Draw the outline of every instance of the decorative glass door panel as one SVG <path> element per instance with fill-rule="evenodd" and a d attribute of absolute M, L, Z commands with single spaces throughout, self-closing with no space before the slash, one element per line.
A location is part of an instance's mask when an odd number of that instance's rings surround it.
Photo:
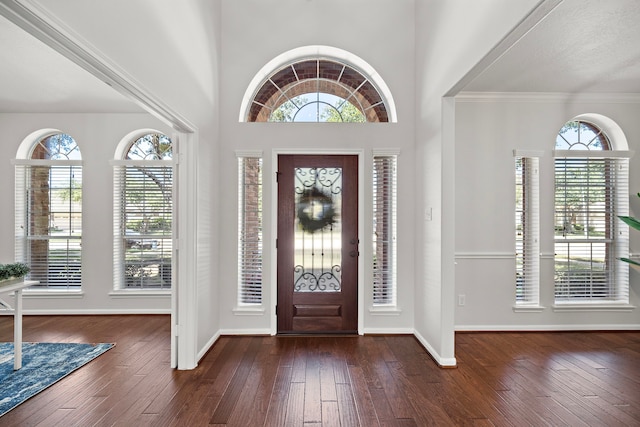
<path fill-rule="evenodd" d="M 341 269 L 342 224 L 340 215 L 342 203 L 342 168 L 295 168 L 294 172 L 295 210 L 296 214 L 294 222 L 294 292 L 341 292 Z"/>
<path fill-rule="evenodd" d="M 357 332 L 357 267 L 358 251 L 357 222 L 358 203 L 357 196 L 358 161 L 357 156 L 328 155 L 324 156 L 283 155 L 279 157 L 278 186 L 278 333 Z"/>

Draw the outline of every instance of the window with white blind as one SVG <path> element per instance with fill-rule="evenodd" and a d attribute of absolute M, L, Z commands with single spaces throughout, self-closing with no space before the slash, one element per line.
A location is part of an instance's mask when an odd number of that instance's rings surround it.
<path fill-rule="evenodd" d="M 261 153 L 238 153 L 238 285 L 238 305 L 253 305 L 262 303 L 262 263 L 263 259 L 262 222 L 262 162 Z"/>
<path fill-rule="evenodd" d="M 124 152 L 124 158 L 114 162 L 114 269 L 116 290 L 170 290 L 172 283 L 172 267 L 174 176 L 172 141 L 163 134 L 149 133 L 131 142 Z"/>
<path fill-rule="evenodd" d="M 530 154 L 516 152 L 515 165 L 516 207 L 515 213 L 516 273 L 516 297 L 515 301 L 517 306 L 539 306 L 540 265 L 539 220 L 540 215 L 539 208 L 539 158 Z"/>
<path fill-rule="evenodd" d="M 16 185 L 15 206 L 16 243 L 16 260 L 28 264 L 31 270 L 26 278 L 40 282 L 34 288 L 41 290 L 80 290 L 82 277 L 81 271 L 82 213 L 82 167 L 80 150 L 74 139 L 69 135 L 60 133 L 51 135 L 37 142 L 32 149 L 28 158 L 15 160 Z"/>
<path fill-rule="evenodd" d="M 617 216 L 628 214 L 628 160 L 626 152 L 614 152 L 606 135 L 593 124 L 582 121 L 573 121 L 566 124 L 561 130 L 556 141 L 555 166 L 555 303 L 629 302 L 628 266 L 617 258 L 628 255 L 628 228 Z"/>
<path fill-rule="evenodd" d="M 397 208 L 397 155 L 374 152 L 373 161 L 373 174 L 372 178 L 373 190 L 373 306 L 392 306 L 396 304 L 397 261 L 396 232 Z"/>

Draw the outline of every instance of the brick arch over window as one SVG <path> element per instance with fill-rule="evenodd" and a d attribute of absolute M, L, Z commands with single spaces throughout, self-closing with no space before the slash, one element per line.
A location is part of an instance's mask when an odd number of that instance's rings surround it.
<path fill-rule="evenodd" d="M 255 122 L 264 122 L 269 120 L 273 111 L 300 95 L 317 93 L 333 95 L 347 101 L 360 111 L 367 122 L 396 122 L 395 104 L 387 86 L 374 69 L 363 60 L 345 51 L 325 46 L 310 46 L 287 51 L 264 66 L 250 84 L 245 94 L 241 108 L 240 121 Z"/>

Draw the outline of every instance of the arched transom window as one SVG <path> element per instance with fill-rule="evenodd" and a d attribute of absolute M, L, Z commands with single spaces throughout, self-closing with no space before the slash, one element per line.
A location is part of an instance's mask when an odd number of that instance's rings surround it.
<path fill-rule="evenodd" d="M 253 97 L 247 113 L 246 121 L 251 122 L 389 122 L 388 106 L 373 81 L 352 66 L 334 59 L 313 58 L 296 61 L 281 67 L 269 75 L 258 88 Z"/>

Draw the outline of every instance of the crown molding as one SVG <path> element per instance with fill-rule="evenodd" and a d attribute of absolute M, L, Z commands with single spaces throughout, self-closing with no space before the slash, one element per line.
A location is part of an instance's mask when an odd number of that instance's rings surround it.
<path fill-rule="evenodd" d="M 632 104 L 640 103 L 640 93 L 571 93 L 549 92 L 477 92 L 467 91 L 461 92 L 455 96 L 456 102 L 462 102 L 471 103 L 476 102 L 480 103 L 485 102 L 534 102 L 547 103 L 554 102 L 559 103 L 582 102 Z"/>

